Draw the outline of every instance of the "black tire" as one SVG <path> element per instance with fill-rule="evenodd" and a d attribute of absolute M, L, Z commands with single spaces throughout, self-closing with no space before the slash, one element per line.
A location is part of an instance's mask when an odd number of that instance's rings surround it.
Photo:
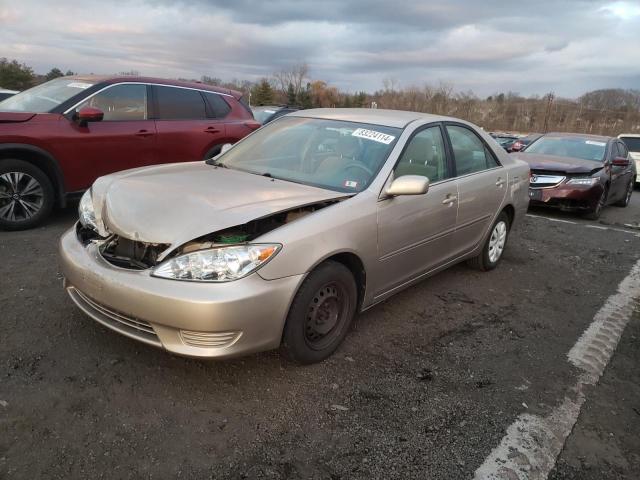
<path fill-rule="evenodd" d="M 626 207 L 629 205 L 630 201 L 634 188 L 634 180 L 630 181 L 625 192 L 625 195 L 622 199 L 615 203 L 615 206 L 622 207 Z"/>
<path fill-rule="evenodd" d="M 498 216 L 491 228 L 490 232 L 480 254 L 472 258 L 467 261 L 468 265 L 473 268 L 482 271 L 488 271 L 494 269 L 499 264 L 507 244 L 510 228 L 510 222 L 508 214 L 503 211 Z M 497 258 L 495 257 L 494 252 L 497 245 L 493 243 L 494 235 L 501 236 L 502 228 L 504 228 L 504 236 L 501 247 L 497 253 Z M 501 223 L 504 227 L 498 227 Z"/>
<path fill-rule="evenodd" d="M 211 148 L 205 155 L 204 160 L 208 160 L 214 157 L 220 153 L 222 149 L 223 144 L 219 144 Z"/>
<path fill-rule="evenodd" d="M 598 202 L 594 208 L 584 214 L 584 218 L 591 220 L 597 220 L 599 219 L 603 209 L 606 206 L 608 194 L 608 189 L 605 185 L 605 187 Z"/>
<path fill-rule="evenodd" d="M 302 364 L 309 364 L 319 362 L 330 356 L 339 346 L 345 338 L 356 312 L 357 304 L 357 286 L 353 276 L 348 268 L 338 262 L 328 261 L 321 264 L 307 276 L 294 298 L 285 324 L 281 349 L 290 360 Z"/>
<path fill-rule="evenodd" d="M 27 162 L 15 159 L 0 160 L 0 229 L 7 230 L 22 230 L 32 228 L 42 223 L 49 215 L 53 208 L 55 200 L 54 190 L 51 182 L 45 173 L 37 167 Z"/>

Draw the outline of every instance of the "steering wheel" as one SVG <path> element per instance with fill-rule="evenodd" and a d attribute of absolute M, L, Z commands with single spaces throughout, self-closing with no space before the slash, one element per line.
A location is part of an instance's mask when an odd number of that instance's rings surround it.
<path fill-rule="evenodd" d="M 366 172 L 370 179 L 373 175 L 373 172 L 366 166 L 363 164 L 359 162 L 351 162 L 343 167 L 341 171 L 346 171 L 352 168 L 356 168 Z"/>

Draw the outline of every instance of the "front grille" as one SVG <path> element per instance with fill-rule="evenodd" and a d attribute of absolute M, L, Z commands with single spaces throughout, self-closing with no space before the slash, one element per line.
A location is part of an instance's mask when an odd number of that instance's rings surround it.
<path fill-rule="evenodd" d="M 242 332 L 201 332 L 182 330 L 180 332 L 183 341 L 186 345 L 203 348 L 221 348 L 229 346 L 236 342 L 239 338 Z"/>
<path fill-rule="evenodd" d="M 68 293 L 77 306 L 87 314 L 100 323 L 112 329 L 143 342 L 157 346 L 162 346 L 152 326 L 146 321 L 131 317 L 116 311 L 98 303 L 74 287 L 68 287 Z"/>
<path fill-rule="evenodd" d="M 554 187 L 566 180 L 566 176 L 562 175 L 557 172 L 552 172 L 532 170 L 530 178 L 530 188 L 545 188 Z"/>

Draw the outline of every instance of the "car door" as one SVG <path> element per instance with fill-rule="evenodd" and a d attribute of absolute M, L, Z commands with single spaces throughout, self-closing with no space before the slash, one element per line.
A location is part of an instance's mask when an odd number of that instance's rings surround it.
<path fill-rule="evenodd" d="M 194 161 L 212 157 L 218 152 L 211 152 L 214 147 L 220 147 L 225 141 L 226 134 L 224 121 L 220 118 L 216 118 L 211 105 L 212 101 L 206 100 L 205 94 L 198 90 L 180 87 L 153 85 L 156 109 L 155 114 L 159 148 L 165 161 L 170 162 Z M 224 99 L 218 99 L 224 103 Z"/>
<path fill-rule="evenodd" d="M 85 107 L 99 108 L 104 114 L 103 121 L 90 122 L 83 126 L 71 121 L 67 134 L 59 137 L 56 141 L 58 150 L 72 153 L 65 156 L 65 168 L 73 172 L 74 184 L 87 189 L 97 177 L 114 172 L 137 167 L 154 164 L 158 161 L 155 124 L 149 117 L 149 91 L 147 85 L 138 83 L 123 83 L 109 86 L 95 93 L 76 106 L 74 113 Z"/>
<path fill-rule="evenodd" d="M 463 124 L 447 123 L 445 127 L 447 141 L 453 161 L 458 190 L 458 211 L 456 229 L 452 243 L 457 255 L 466 253 L 478 245 L 490 227 L 505 196 L 508 182 L 506 169 L 499 164 L 496 156 L 490 148 L 472 128 Z"/>
<path fill-rule="evenodd" d="M 451 238 L 455 230 L 458 192 L 455 181 L 452 177 L 450 163 L 447 156 L 441 125 L 433 124 L 414 133 L 404 149 L 392 174 L 393 179 L 406 175 L 420 175 L 429 178 L 430 186 L 427 194 L 411 196 L 384 197 L 379 200 L 377 212 L 378 222 L 378 267 L 380 280 L 376 286 L 376 295 L 380 296 L 445 263 L 451 258 Z"/>

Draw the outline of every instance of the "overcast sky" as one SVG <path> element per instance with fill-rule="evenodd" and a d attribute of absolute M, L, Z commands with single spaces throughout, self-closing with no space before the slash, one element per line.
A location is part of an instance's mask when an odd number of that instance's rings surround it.
<path fill-rule="evenodd" d="M 574 97 L 592 89 L 609 87 L 640 88 L 640 0 L 626 1 L 557 0 L 517 1 L 478 0 L 404 1 L 353 0 L 183 1 L 159 0 L 114 1 L 94 0 L 0 0 L 0 57 L 15 58 L 32 66 L 37 73 L 45 73 L 54 66 L 83 73 L 109 73 L 133 70 L 152 76 L 200 78 L 203 74 L 228 80 L 235 78 L 254 80 L 300 62 L 308 62 L 312 79 L 321 79 L 348 91 L 380 89 L 385 78 L 393 78 L 401 87 L 449 82 L 458 90 L 471 90 L 482 96 L 499 91 L 513 91 L 528 95 L 554 91 L 560 95 Z"/>

